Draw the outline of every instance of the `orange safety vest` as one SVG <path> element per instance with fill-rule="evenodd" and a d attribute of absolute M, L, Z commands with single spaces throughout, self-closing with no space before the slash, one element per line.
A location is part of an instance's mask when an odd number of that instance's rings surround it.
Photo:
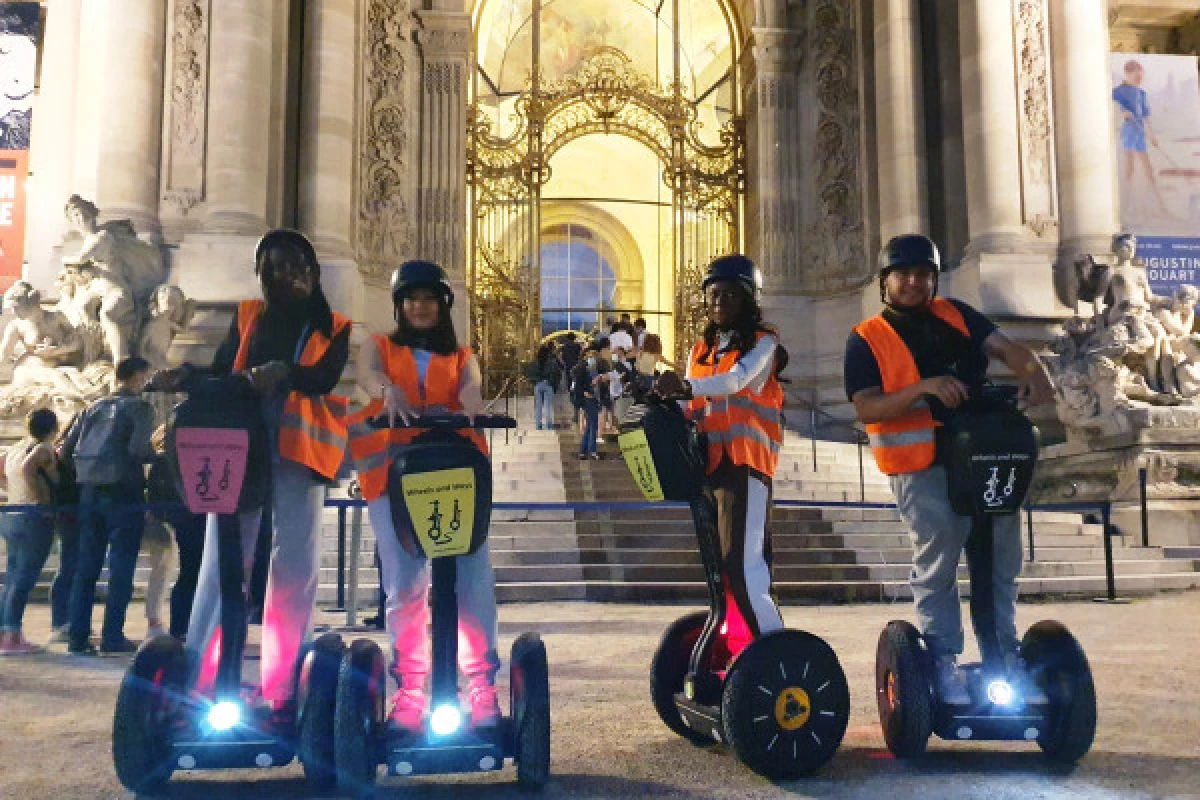
<path fill-rule="evenodd" d="M 773 370 L 761 392 L 755 393 L 748 386 L 732 396 L 692 399 L 690 409 L 691 415 L 697 422 L 697 429 L 707 435 L 707 472 L 712 473 L 725 457 L 738 466 L 747 466 L 769 477 L 773 476 L 777 467 L 782 440 L 782 412 L 784 401 L 783 390 Z M 692 349 L 689 366 L 690 377 L 701 378 L 729 372 L 735 367 L 740 355 L 736 350 L 728 351 L 713 363 L 703 363 L 699 360 L 706 349 L 705 342 L 697 342 Z M 770 334 L 759 332 L 758 339 Z"/>
<path fill-rule="evenodd" d="M 938 425 L 923 399 L 914 408 L 899 417 L 865 425 L 872 451 L 880 471 L 890 475 L 905 474 L 921 471 L 933 464 L 936 454 L 935 430 Z M 855 332 L 865 340 L 874 354 L 883 382 L 882 390 L 886 395 L 901 390 L 922 380 L 915 361 L 907 345 L 881 313 L 854 327 Z M 954 304 L 944 298 L 934 297 L 930 307 L 932 313 L 969 338 L 970 334 L 962 314 Z"/>
<path fill-rule="evenodd" d="M 292 390 L 286 398 L 279 433 L 279 449 L 281 457 L 307 466 L 329 480 L 335 479 L 343 459 L 347 444 L 348 433 L 344 417 L 348 409 L 348 399 L 336 395 L 310 396 Z M 262 299 L 241 301 L 236 312 L 240 341 L 233 367 L 234 373 L 247 370 L 250 341 L 265 304 Z M 331 339 L 318 331 L 312 331 L 297 363 L 301 366 L 312 366 L 319 362 L 331 345 Z M 335 312 L 333 316 L 333 334 L 334 338 L 353 323 L 349 319 Z"/>
<path fill-rule="evenodd" d="M 390 382 L 401 389 L 412 408 L 421 413 L 458 413 L 464 409 L 459 397 L 461 378 L 471 356 L 471 349 L 464 347 L 449 355 L 432 354 L 426 371 L 424 385 L 420 383 L 415 359 L 409 347 L 396 345 L 386 336 L 374 336 L 384 372 Z M 424 431 L 417 429 L 375 429 L 366 424 L 367 420 L 384 413 L 383 399 L 376 399 L 354 415 L 350 427 L 350 447 L 363 497 L 369 502 L 385 494 L 393 447 L 409 444 Z M 484 454 L 488 454 L 486 440 L 480 432 L 472 430 L 455 431 L 471 442 Z"/>

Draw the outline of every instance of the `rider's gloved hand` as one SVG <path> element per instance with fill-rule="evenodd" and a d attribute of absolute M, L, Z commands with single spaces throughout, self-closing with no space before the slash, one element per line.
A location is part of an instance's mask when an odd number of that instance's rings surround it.
<path fill-rule="evenodd" d="M 691 386 L 684 380 L 675 371 L 668 371 L 661 374 L 654 383 L 654 391 L 661 396 L 666 397 L 690 396 L 691 392 Z"/>
<path fill-rule="evenodd" d="M 402 420 L 406 425 L 419 415 L 417 411 L 413 409 L 403 391 L 395 385 L 384 386 L 383 395 L 384 408 L 390 424 L 394 424 L 396 419 Z"/>

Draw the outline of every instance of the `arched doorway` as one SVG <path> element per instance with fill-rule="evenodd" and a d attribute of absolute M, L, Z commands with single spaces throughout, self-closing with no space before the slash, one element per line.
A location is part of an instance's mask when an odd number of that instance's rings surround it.
<path fill-rule="evenodd" d="M 723 0 L 480 0 L 474 16 L 477 64 L 467 146 L 472 251 L 468 277 L 473 303 L 475 345 L 493 379 L 516 368 L 546 326 L 616 309 L 621 271 L 632 267 L 613 252 L 613 236 L 587 222 L 589 215 L 602 214 L 623 229 L 640 264 L 641 275 L 624 275 L 626 304 L 638 285 L 637 306 L 669 345 L 690 341 L 701 319 L 698 273 L 713 256 L 741 248 L 745 165 L 744 126 L 738 89 L 738 37 L 735 17 Z M 577 253 L 594 265 L 596 291 L 573 294 L 564 306 L 548 306 L 560 296 L 546 290 L 573 286 L 559 258 Z M 583 237 L 571 238 L 575 230 L 589 235 L 597 246 L 593 260 Z M 604 269 L 612 273 L 610 290 L 604 287 Z"/>

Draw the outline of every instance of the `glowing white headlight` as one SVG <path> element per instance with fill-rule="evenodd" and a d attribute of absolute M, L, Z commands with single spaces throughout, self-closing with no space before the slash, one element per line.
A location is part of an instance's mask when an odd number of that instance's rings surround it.
<path fill-rule="evenodd" d="M 240 708 L 237 703 L 226 701 L 215 703 L 208 711 L 208 723 L 215 731 L 226 731 L 238 724 L 240 717 Z"/>
<path fill-rule="evenodd" d="M 1008 682 L 998 679 L 990 682 L 987 687 L 987 696 L 990 702 L 996 705 L 1005 706 L 1011 705 L 1015 698 L 1015 693 L 1013 688 Z"/>
<path fill-rule="evenodd" d="M 451 734 L 458 730 L 462 721 L 462 715 L 457 707 L 450 705 L 444 705 L 437 708 L 433 713 L 430 719 L 430 726 L 433 733 L 443 736 Z"/>

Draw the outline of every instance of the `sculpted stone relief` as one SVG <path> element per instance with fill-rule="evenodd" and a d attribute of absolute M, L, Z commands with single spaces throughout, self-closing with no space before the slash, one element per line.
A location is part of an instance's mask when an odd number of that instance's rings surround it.
<path fill-rule="evenodd" d="M 54 284 L 59 296 L 56 304 L 47 308 L 41 293 L 25 281 L 18 281 L 4 295 L 4 307 L 15 315 L 0 338 L 0 364 L 12 366 L 12 383 L 0 388 L 0 417 L 14 418 L 35 407 L 52 407 L 68 415 L 108 392 L 113 364 L 129 355 L 141 355 L 155 368 L 167 366 L 167 352 L 174 337 L 188 326 L 195 308 L 178 287 L 167 285 L 163 254 L 158 247 L 139 238 L 128 219 L 98 224 L 99 209 L 89 201 L 75 194 L 68 201 L 65 210 L 70 228 L 83 238 L 78 255 L 66 258 Z"/>
<path fill-rule="evenodd" d="M 415 242 L 408 177 L 414 168 L 410 158 L 410 127 L 414 104 L 410 98 L 407 73 L 411 51 L 411 20 L 408 0 L 369 0 L 366 13 L 363 77 L 362 136 L 356 261 L 367 276 L 382 280 L 396 264 L 411 256 Z"/>
<path fill-rule="evenodd" d="M 1059 417 L 1068 428 L 1102 428 L 1112 424 L 1115 416 L 1133 409 L 1155 406 L 1181 406 L 1178 414 L 1160 415 L 1160 422 L 1178 418 L 1194 426 L 1200 419 L 1200 334 L 1194 333 L 1196 305 L 1200 292 L 1195 286 L 1180 286 L 1170 298 L 1152 293 L 1144 266 L 1136 258 L 1136 238 L 1128 234 L 1115 237 L 1113 255 L 1100 261 L 1089 255 L 1077 261 L 1081 301 L 1090 303 L 1090 316 L 1078 315 L 1064 323 L 1063 331 L 1051 347 L 1055 354 L 1048 364 L 1057 381 Z"/>

